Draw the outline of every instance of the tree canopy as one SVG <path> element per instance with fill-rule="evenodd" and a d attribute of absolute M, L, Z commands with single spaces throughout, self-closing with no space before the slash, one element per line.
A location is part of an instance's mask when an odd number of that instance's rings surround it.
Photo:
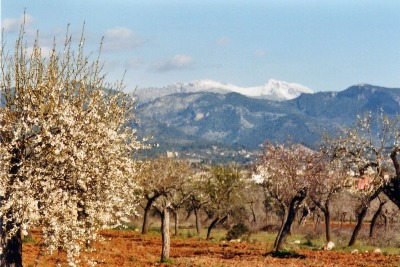
<path fill-rule="evenodd" d="M 21 234 L 25 234 L 27 229 L 40 225 L 42 230 L 44 242 L 49 252 L 63 250 L 67 252 L 69 261 L 72 265 L 80 250 L 98 237 L 97 230 L 107 225 L 118 224 L 127 216 L 135 213 L 136 207 L 137 186 L 134 179 L 136 169 L 132 154 L 143 146 L 136 138 L 135 131 L 128 127 L 128 123 L 133 119 L 134 100 L 122 91 L 123 83 L 108 84 L 101 72 L 102 67 L 98 58 L 94 60 L 84 54 L 84 39 L 82 34 L 78 47 L 74 50 L 71 36 L 67 32 L 64 47 L 58 52 L 55 42 L 49 58 L 43 55 L 37 38 L 31 48 L 27 46 L 22 26 L 19 38 L 16 41 L 14 54 L 4 51 L 4 42 L 1 47 L 0 86 L 1 103 L 0 124 L 0 210 L 2 233 L 2 262 L 20 257 L 14 254 L 12 244 L 20 246 Z"/>

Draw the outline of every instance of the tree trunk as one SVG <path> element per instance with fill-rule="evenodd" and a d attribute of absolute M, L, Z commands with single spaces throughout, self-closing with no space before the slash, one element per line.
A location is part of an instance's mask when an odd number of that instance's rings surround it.
<path fill-rule="evenodd" d="M 361 211 L 358 215 L 357 218 L 357 222 L 352 235 L 349 243 L 348 246 L 352 246 L 354 245 L 356 241 L 360 230 L 361 230 L 363 221 L 365 217 L 368 210 L 368 206 L 364 206 Z"/>
<path fill-rule="evenodd" d="M 330 218 L 330 213 L 329 209 L 325 209 L 325 211 L 323 211 L 325 220 L 326 239 L 327 242 L 330 242 L 331 240 L 331 235 Z"/>
<path fill-rule="evenodd" d="M 250 205 L 250 207 L 252 215 L 252 223 L 255 224 L 257 223 L 257 220 L 255 211 L 254 206 L 254 202 L 251 202 Z"/>
<path fill-rule="evenodd" d="M 22 241 L 21 230 L 19 229 L 16 233 L 11 239 L 7 240 L 6 239 L 6 235 L 7 231 L 4 232 L 2 231 L 1 241 L 4 250 L 0 257 L 1 263 L 0 261 L 0 266 L 3 267 L 22 267 Z M 6 228 L 11 230 L 11 223 L 9 223 Z"/>
<path fill-rule="evenodd" d="M 349 243 L 348 246 L 353 246 L 355 243 L 357 239 L 359 232 L 362 227 L 362 224 L 365 217 L 367 213 L 370 203 L 377 197 L 378 197 L 381 192 L 381 188 L 379 188 L 368 198 L 367 202 L 368 201 L 362 208 L 360 212 L 357 217 L 357 223 L 355 227 Z"/>
<path fill-rule="evenodd" d="M 389 182 L 384 185 L 383 186 L 383 190 L 384 192 L 392 202 L 394 202 L 400 209 L 400 164 L 397 158 L 397 154 L 398 152 L 399 151 L 395 150 L 391 152 L 390 156 L 392 160 L 394 168 L 395 168 L 396 176 L 391 178 Z"/>
<path fill-rule="evenodd" d="M 11 219 L 10 221 L 4 222 L 3 218 L 5 217 L 1 216 L 1 222 L 0 226 L 1 230 L 1 246 L 2 250 L 0 253 L 0 267 L 22 267 L 22 239 L 20 225 L 16 225 L 14 220 Z M 21 161 L 21 152 L 23 149 L 14 148 L 12 151 L 14 156 L 11 159 L 11 165 L 10 174 L 14 176 L 13 179 L 14 180 L 18 179 L 16 175 L 17 175 L 20 168 L 19 164 Z M 14 226 L 16 226 L 18 230 L 10 239 L 6 239 L 8 233 L 12 230 Z M 8 199 L 9 198 L 2 196 L 0 200 L 0 204 L 4 199 Z M 12 211 L 11 209 L 9 216 L 5 215 L 9 218 L 13 217 Z"/>
<path fill-rule="evenodd" d="M 279 240 L 283 230 L 287 216 L 289 215 L 287 215 L 287 211 L 285 208 L 283 212 L 284 215 L 282 216 L 281 225 L 277 236 L 274 242 L 274 248 L 276 248 L 278 240 Z"/>
<path fill-rule="evenodd" d="M 144 209 L 143 221 L 142 230 L 142 234 L 147 234 L 149 225 L 149 220 L 150 210 L 154 201 L 160 196 L 158 195 L 154 195 L 153 197 L 147 198 L 147 202 L 146 205 Z"/>
<path fill-rule="evenodd" d="M 400 179 L 395 177 L 390 179 L 390 182 L 389 182 L 383 186 L 383 191 L 388 198 L 400 208 Z"/>
<path fill-rule="evenodd" d="M 169 257 L 170 247 L 170 235 L 169 230 L 170 224 L 169 205 L 165 205 L 163 208 L 161 215 L 162 223 L 161 222 L 162 242 L 161 262 L 165 262 L 167 261 Z"/>
<path fill-rule="evenodd" d="M 388 216 L 384 213 L 382 213 L 382 216 L 384 220 L 385 230 L 386 231 L 391 230 L 389 229 Z"/>
<path fill-rule="evenodd" d="M 196 229 L 197 235 L 199 238 L 200 234 L 200 225 L 199 210 L 196 208 L 194 208 L 195 217 Z"/>
<path fill-rule="evenodd" d="M 331 241 L 331 228 L 330 221 L 331 223 L 330 206 L 329 208 L 330 203 L 330 199 L 328 197 L 325 202 L 323 207 L 321 209 L 324 214 L 325 226 L 326 241 L 329 242 Z"/>
<path fill-rule="evenodd" d="M 346 212 L 342 212 L 341 216 L 340 214 L 341 228 L 343 228 L 343 223 L 345 222 Z"/>
<path fill-rule="evenodd" d="M 299 221 L 298 224 L 299 227 L 303 226 L 303 225 L 305 222 L 306 218 L 309 214 L 309 209 L 305 207 L 303 207 L 303 210 L 301 212 L 301 216 Z"/>
<path fill-rule="evenodd" d="M 174 218 L 174 235 L 177 236 L 178 236 L 179 232 L 178 234 L 179 230 L 178 232 L 179 222 L 178 213 L 176 209 L 175 208 L 173 212 Z"/>
<path fill-rule="evenodd" d="M 219 217 L 218 217 L 214 219 L 209 226 L 207 230 L 207 234 L 206 239 L 208 240 L 210 239 L 211 231 L 215 226 L 218 222 L 219 221 Z"/>
<path fill-rule="evenodd" d="M 317 217 L 314 225 L 314 229 L 318 229 L 320 225 L 321 220 L 321 216 L 319 212 L 316 212 L 316 217 Z"/>
<path fill-rule="evenodd" d="M 214 227 L 219 223 L 223 223 L 228 217 L 228 214 L 225 215 L 225 216 L 220 219 L 220 217 L 215 218 L 211 223 L 208 228 L 207 232 L 207 236 L 206 239 L 209 240 L 211 236 L 211 232 Z"/>
<path fill-rule="evenodd" d="M 295 220 L 296 214 L 302 201 L 304 200 L 307 195 L 307 190 L 303 189 L 294 197 L 290 203 L 287 217 L 281 233 L 279 237 L 277 237 L 277 239 L 275 249 L 277 251 L 282 250 L 285 243 L 287 237 L 290 232 L 293 221 Z"/>
<path fill-rule="evenodd" d="M 381 201 L 379 206 L 372 219 L 370 225 L 370 229 L 369 238 L 372 239 L 375 237 L 375 233 L 376 225 L 377 220 L 382 212 L 383 208 L 383 207 L 386 203 L 386 201 Z"/>

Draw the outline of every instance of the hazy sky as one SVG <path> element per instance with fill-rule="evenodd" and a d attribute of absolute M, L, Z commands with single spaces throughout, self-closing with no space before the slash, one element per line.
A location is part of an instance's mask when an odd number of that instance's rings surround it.
<path fill-rule="evenodd" d="M 1 19 L 8 47 L 12 47 L 25 8 L 28 34 L 32 34 L 38 29 L 41 47 L 50 47 L 54 36 L 61 42 L 68 24 L 71 32 L 78 39 L 84 22 L 87 51 L 95 51 L 104 35 L 102 58 L 108 77 L 111 81 L 121 78 L 123 71 L 127 71 L 125 79 L 128 92 L 136 87 L 163 86 L 175 82 L 189 82 L 193 80 L 209 79 L 245 87 L 262 85 L 270 79 L 299 83 L 317 91 L 340 91 L 354 84 L 365 83 L 390 87 L 400 87 L 400 1 L 396 0 L 307 0 L 245 0 L 241 1 L 201 0 L 107 0 L 1 0 Z"/>

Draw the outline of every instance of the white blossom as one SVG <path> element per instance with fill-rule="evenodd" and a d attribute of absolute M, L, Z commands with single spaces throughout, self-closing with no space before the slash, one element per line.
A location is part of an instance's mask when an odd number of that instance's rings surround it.
<path fill-rule="evenodd" d="M 96 62 L 90 63 L 83 53 L 83 48 L 79 47 L 78 52 L 74 54 L 70 47 L 70 38 L 66 39 L 63 55 L 54 50 L 48 59 L 43 58 L 36 41 L 32 54 L 27 54 L 22 35 L 17 41 L 15 53 L 9 56 L 2 50 L 1 55 L 0 99 L 2 103 L 0 109 L 0 191 L 2 198 L 0 202 L 0 214 L 3 220 L 2 230 L 10 239 L 20 230 L 25 231 L 37 226 L 41 227 L 45 245 L 50 253 L 61 249 L 66 251 L 70 266 L 76 266 L 76 258 L 91 240 L 98 239 L 97 230 L 107 225 L 119 224 L 129 216 L 136 213 L 138 190 L 135 180 L 136 169 L 132 154 L 143 147 L 142 143 L 136 140 L 135 131 L 129 128 L 129 123 L 132 119 L 133 99 L 124 94 L 118 83 L 114 85 L 105 83 Z M 6 227 L 6 222 L 11 222 L 12 227 Z"/>

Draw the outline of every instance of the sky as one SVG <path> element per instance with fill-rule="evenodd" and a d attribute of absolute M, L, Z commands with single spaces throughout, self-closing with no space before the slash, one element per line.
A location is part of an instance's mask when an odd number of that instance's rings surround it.
<path fill-rule="evenodd" d="M 212 80 L 244 87 L 261 86 L 271 79 L 301 84 L 315 91 L 340 91 L 356 84 L 366 83 L 380 86 L 400 88 L 400 0 L 252 0 L 106 0 L 1 0 L 1 24 L 8 49 L 12 50 L 25 9 L 26 35 L 33 36 L 38 30 L 40 47 L 50 49 L 55 36 L 57 44 L 62 44 L 68 24 L 70 33 L 78 40 L 84 27 L 87 52 L 97 52 L 103 37 L 101 57 L 107 78 L 110 82 L 124 78 L 127 92 L 137 88 L 160 87 L 177 82 L 190 82 L 196 80 Z"/>

